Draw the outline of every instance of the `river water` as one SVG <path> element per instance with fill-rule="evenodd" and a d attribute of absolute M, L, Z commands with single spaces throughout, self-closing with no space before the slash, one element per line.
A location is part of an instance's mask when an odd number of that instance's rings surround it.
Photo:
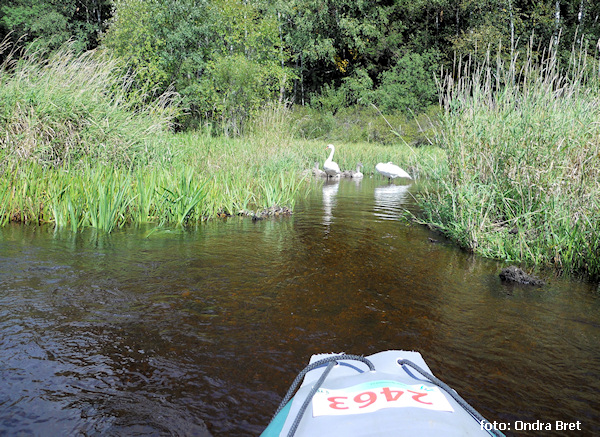
<path fill-rule="evenodd" d="M 103 235 L 89 229 L 77 234 L 45 227 L 9 226 L 0 229 L 0 435 L 116 435 L 245 436 L 260 435 L 291 382 L 313 353 L 342 352 L 366 355 L 389 349 L 418 350 L 434 373 L 453 387 L 487 419 L 516 426 L 526 423 L 580 422 L 581 432 L 510 432 L 506 435 L 600 435 L 600 292 L 597 284 L 549 276 L 547 285 L 538 289 L 502 285 L 497 274 L 504 264 L 471 256 L 428 230 L 401 220 L 405 208 L 416 211 L 412 195 L 419 186 L 368 178 L 359 183 L 347 179 L 330 185 L 317 180 L 307 199 L 298 202 L 294 216 L 256 221 L 238 218 L 211 221 L 190 229 L 133 228 Z"/>

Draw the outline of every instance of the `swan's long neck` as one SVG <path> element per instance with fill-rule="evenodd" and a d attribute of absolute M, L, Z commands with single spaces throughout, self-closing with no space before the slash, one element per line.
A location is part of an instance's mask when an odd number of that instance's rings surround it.
<path fill-rule="evenodd" d="M 332 161 L 335 150 L 333 146 L 331 146 L 331 152 L 327 160 L 326 161 L 328 162 Z"/>

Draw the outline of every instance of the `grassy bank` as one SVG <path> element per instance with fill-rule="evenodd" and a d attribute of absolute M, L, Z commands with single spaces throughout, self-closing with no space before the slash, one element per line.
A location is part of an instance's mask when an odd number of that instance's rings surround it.
<path fill-rule="evenodd" d="M 143 166 L 124 166 L 99 164 L 89 160 L 79 161 L 75 164 L 59 166 L 45 166 L 30 160 L 15 161 L 5 165 L 5 172 L 0 181 L 0 225 L 12 221 L 27 223 L 51 223 L 59 227 L 68 227 L 74 230 L 88 226 L 110 231 L 117 226 L 142 223 L 171 224 L 184 224 L 226 215 L 256 215 L 276 213 L 284 214 L 292 210 L 296 199 L 314 186 L 308 182 L 312 177 L 306 170 L 312 167 L 315 161 L 323 162 L 327 155 L 324 142 L 288 139 L 284 144 L 263 136 L 238 139 L 214 138 L 196 133 L 172 134 L 167 140 L 164 149 L 169 158 L 156 161 Z M 413 173 L 426 174 L 436 167 L 436 161 L 441 159 L 437 149 L 431 148 L 416 150 L 405 147 L 356 143 L 352 144 L 339 144 L 336 159 L 342 168 L 353 169 L 358 161 L 365 163 L 364 173 L 374 173 L 375 162 L 391 160 L 402 163 Z"/>
<path fill-rule="evenodd" d="M 489 62 L 479 66 L 463 65 L 458 78 L 447 77 L 442 87 L 445 114 L 438 140 L 446 149 L 448 157 L 447 171 L 438 175 L 439 189 L 424 194 L 421 199 L 424 212 L 423 221 L 439 229 L 463 247 L 488 257 L 543 266 L 553 266 L 561 271 L 582 273 L 600 277 L 600 123 L 600 100 L 597 90 L 597 66 L 586 65 L 586 57 L 582 53 L 562 67 L 552 55 L 537 64 L 531 59 L 517 66 L 516 62 Z"/>
<path fill-rule="evenodd" d="M 0 69 L 0 150 L 2 162 L 29 161 L 45 166 L 68 166 L 84 160 L 107 164 L 131 165 L 144 164 L 149 160 L 161 159 L 161 146 L 174 118 L 178 113 L 177 96 L 168 93 L 151 100 L 130 90 L 130 79 L 115 60 L 92 52 L 78 55 L 66 48 L 55 53 L 47 60 L 35 53 L 28 54 L 15 63 L 9 55 Z"/>
<path fill-rule="evenodd" d="M 13 221 L 28 223 L 52 223 L 59 227 L 68 227 L 75 230 L 88 225 L 108 232 L 121 225 L 148 223 L 181 225 L 227 214 L 249 214 L 253 208 L 265 208 L 277 205 L 293 205 L 293 200 L 300 186 L 300 181 L 283 173 L 266 172 L 251 180 L 234 175 L 217 172 L 210 176 L 182 163 L 166 166 L 129 169 L 99 165 L 79 165 L 77 169 L 63 168 L 44 168 L 32 162 L 9 167 L 9 175 L 0 180 L 0 197 L 2 204 L 0 211 L 0 222 Z"/>
<path fill-rule="evenodd" d="M 287 108 L 280 106 L 267 108 L 253 120 L 245 138 L 218 138 L 199 132 L 174 134 L 170 128 L 177 111 L 176 96 L 164 95 L 150 102 L 147 96 L 139 96 L 129 90 L 127 77 L 116 62 L 94 53 L 75 56 L 66 49 L 44 62 L 33 55 L 24 58 L 17 64 L 6 63 L 0 71 L 0 222 L 47 223 L 76 230 L 89 226 L 108 231 L 127 224 L 148 223 L 182 225 L 225 215 L 245 215 L 285 213 L 293 209 L 295 199 L 311 187 L 303 175 L 317 161 L 322 163 L 327 155 L 324 140 L 298 139 L 297 121 Z M 415 174 L 425 175 L 436 167 L 437 150 L 426 148 L 366 143 L 337 144 L 336 160 L 343 169 L 354 169 L 359 160 L 365 164 L 364 172 L 373 172 L 375 162 L 392 160 L 408 168 Z"/>

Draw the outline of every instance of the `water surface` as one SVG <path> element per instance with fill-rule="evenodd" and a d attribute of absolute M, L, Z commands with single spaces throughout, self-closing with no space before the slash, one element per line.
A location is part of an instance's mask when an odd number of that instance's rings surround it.
<path fill-rule="evenodd" d="M 386 349 L 420 350 L 433 372 L 452 386 L 489 420 L 502 422 L 581 421 L 583 431 L 556 435 L 600 435 L 600 293 L 596 284 L 547 276 L 548 284 L 540 288 L 511 287 L 501 284 L 497 275 L 503 264 L 470 256 L 429 231 L 401 220 L 405 208 L 415 211 L 412 195 L 418 187 L 366 178 L 361 182 L 317 183 L 307 200 L 299 202 L 293 217 L 257 221 L 235 218 L 211 221 L 189 229 L 125 229 L 106 236 L 89 229 L 77 234 L 44 227 L 10 226 L 0 229 L 0 435 L 131 435 L 248 436 L 260 434 L 295 376 L 314 352 L 344 352 L 367 355 Z M 514 435 L 554 435 L 534 432 Z"/>

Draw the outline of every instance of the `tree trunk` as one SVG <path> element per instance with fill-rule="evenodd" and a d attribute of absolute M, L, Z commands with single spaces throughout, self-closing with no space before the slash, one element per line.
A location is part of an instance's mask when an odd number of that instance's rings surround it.
<path fill-rule="evenodd" d="M 456 22 L 456 35 L 458 38 L 459 34 L 459 29 L 460 25 L 459 18 L 459 13 L 460 7 L 459 9 L 459 4 L 457 4 L 456 11 L 456 18 L 455 16 Z"/>
<path fill-rule="evenodd" d="M 301 75 L 301 98 L 302 106 L 305 106 L 305 102 L 304 82 L 304 65 L 302 53 L 301 53 L 300 57 Z"/>
<path fill-rule="evenodd" d="M 280 59 L 282 70 L 283 70 L 285 66 L 284 62 L 283 49 L 284 40 L 283 42 L 283 35 L 281 23 L 281 14 L 278 10 L 277 14 L 278 20 L 278 27 L 280 39 Z M 280 90 L 279 103 L 281 104 L 285 97 L 285 78 L 280 85 Z"/>
<path fill-rule="evenodd" d="M 560 22 L 561 18 L 560 7 L 560 0 L 556 0 L 555 5 L 555 26 L 553 42 L 555 49 L 557 49 L 559 41 L 560 33 Z"/>
<path fill-rule="evenodd" d="M 512 0 L 508 0 L 508 5 L 510 21 L 511 43 L 511 59 L 513 58 L 515 49 L 515 28 L 513 12 L 512 5 Z"/>
<path fill-rule="evenodd" d="M 102 6 L 99 1 L 96 0 L 95 4 L 96 8 L 97 21 L 99 29 L 102 29 L 101 6 L 102 8 Z"/>

